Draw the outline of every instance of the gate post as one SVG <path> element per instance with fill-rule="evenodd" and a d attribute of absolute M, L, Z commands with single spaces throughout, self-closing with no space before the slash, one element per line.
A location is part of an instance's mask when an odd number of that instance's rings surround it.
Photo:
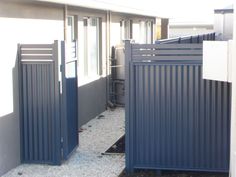
<path fill-rule="evenodd" d="M 125 40 L 125 142 L 126 140 L 125 144 L 126 164 L 126 169 L 128 173 L 134 172 L 133 171 L 134 156 L 133 151 L 134 151 L 133 146 L 133 117 L 133 108 L 132 108 L 130 103 L 133 99 L 132 83 L 133 76 L 132 69 L 132 57 L 131 44 L 130 40 Z"/>
<path fill-rule="evenodd" d="M 54 127 L 55 129 L 53 132 L 55 133 L 54 137 L 55 137 L 54 141 L 52 146 L 53 146 L 54 151 L 53 155 L 55 160 L 54 163 L 56 165 L 60 165 L 61 163 L 61 129 L 60 124 L 61 120 L 60 109 L 60 91 L 59 72 L 59 50 L 60 45 L 58 40 L 55 40 L 53 44 L 53 54 L 54 66 L 55 88 L 54 92 L 55 94 L 55 118 L 56 118 Z"/>

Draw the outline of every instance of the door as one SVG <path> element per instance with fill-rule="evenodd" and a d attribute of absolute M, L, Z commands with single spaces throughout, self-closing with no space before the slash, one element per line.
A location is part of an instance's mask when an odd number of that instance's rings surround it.
<path fill-rule="evenodd" d="M 62 52 L 61 63 L 62 97 L 62 112 L 63 116 L 62 120 L 63 142 L 63 155 L 62 153 L 64 159 L 68 159 L 70 155 L 76 148 L 78 144 L 78 105 L 77 90 L 78 92 L 77 85 L 77 43 L 75 39 L 76 37 L 76 20 L 75 16 L 67 16 L 67 32 L 66 34 L 67 42 L 62 41 L 61 46 Z"/>
<path fill-rule="evenodd" d="M 63 159 L 67 159 L 70 155 L 76 148 L 78 144 L 78 105 L 77 90 L 78 92 L 77 85 L 77 45 L 76 41 L 71 41 L 73 42 L 67 42 L 69 43 L 62 42 L 62 51 L 66 51 L 66 53 L 63 53 L 61 59 L 62 57 L 62 71 L 61 69 L 62 77 L 62 110 L 63 118 L 62 122 L 63 136 Z"/>

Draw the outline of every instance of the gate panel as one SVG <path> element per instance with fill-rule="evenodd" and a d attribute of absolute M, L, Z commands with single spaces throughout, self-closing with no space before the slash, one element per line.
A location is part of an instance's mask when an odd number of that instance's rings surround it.
<path fill-rule="evenodd" d="M 202 79 L 202 56 L 201 45 L 190 44 L 150 45 L 142 45 L 130 44 L 127 40 L 126 45 L 126 123 L 126 167 L 130 171 L 136 168 L 147 169 L 204 171 L 225 172 L 229 170 L 230 125 L 230 101 L 231 87 L 229 83 L 205 80 Z M 189 51 L 193 51 L 193 56 Z"/>
<path fill-rule="evenodd" d="M 63 107 L 62 111 L 63 117 L 62 123 L 63 135 L 63 159 L 67 159 L 73 151 L 77 148 L 78 144 L 78 111 L 77 113 L 78 107 L 78 101 L 77 94 L 78 90 L 77 85 L 77 47 L 76 42 L 68 43 L 66 46 L 64 42 L 62 42 L 62 51 L 67 51 L 67 55 L 64 54 L 66 53 L 62 53 L 62 103 Z"/>
<path fill-rule="evenodd" d="M 21 96 L 21 123 L 22 147 L 21 145 L 22 152 L 21 156 L 24 163 L 36 163 L 59 164 L 61 160 L 60 153 L 61 146 L 60 145 L 60 126 L 59 103 L 59 94 L 58 71 L 57 50 L 58 46 L 56 42 L 55 44 L 41 44 L 37 45 L 33 44 L 21 45 L 19 46 L 20 70 Z"/>

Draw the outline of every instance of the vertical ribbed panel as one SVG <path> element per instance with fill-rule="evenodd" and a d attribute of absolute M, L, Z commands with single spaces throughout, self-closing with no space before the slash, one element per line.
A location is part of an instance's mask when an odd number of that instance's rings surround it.
<path fill-rule="evenodd" d="M 23 127 L 24 135 L 23 139 L 24 153 L 24 161 L 41 161 L 50 162 L 52 159 L 52 123 L 53 119 L 52 115 L 55 111 L 54 94 L 54 84 L 53 62 L 48 64 L 23 64 L 22 68 L 23 80 L 23 120 L 24 122 Z"/>
<path fill-rule="evenodd" d="M 202 68 L 201 64 L 178 64 L 169 62 L 162 64 L 157 62 L 150 63 L 138 62 L 131 65 L 133 69 L 134 90 L 131 92 L 135 100 L 132 106 L 134 110 L 133 123 L 134 130 L 133 134 L 134 142 L 133 148 L 134 158 L 133 168 L 162 169 L 185 170 L 208 171 L 229 171 L 230 125 L 230 84 L 222 82 L 212 81 L 202 79 Z"/>

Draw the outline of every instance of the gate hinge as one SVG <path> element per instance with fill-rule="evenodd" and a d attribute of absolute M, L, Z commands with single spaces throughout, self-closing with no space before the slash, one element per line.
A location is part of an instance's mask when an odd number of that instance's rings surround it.
<path fill-rule="evenodd" d="M 61 143 L 60 141 L 61 147 L 61 149 L 63 149 L 63 145 L 64 141 L 63 137 L 61 137 Z"/>
<path fill-rule="evenodd" d="M 63 159 L 64 158 L 64 154 L 63 143 L 64 141 L 62 136 L 61 138 L 61 142 L 60 140 L 61 146 L 61 158 Z"/>

